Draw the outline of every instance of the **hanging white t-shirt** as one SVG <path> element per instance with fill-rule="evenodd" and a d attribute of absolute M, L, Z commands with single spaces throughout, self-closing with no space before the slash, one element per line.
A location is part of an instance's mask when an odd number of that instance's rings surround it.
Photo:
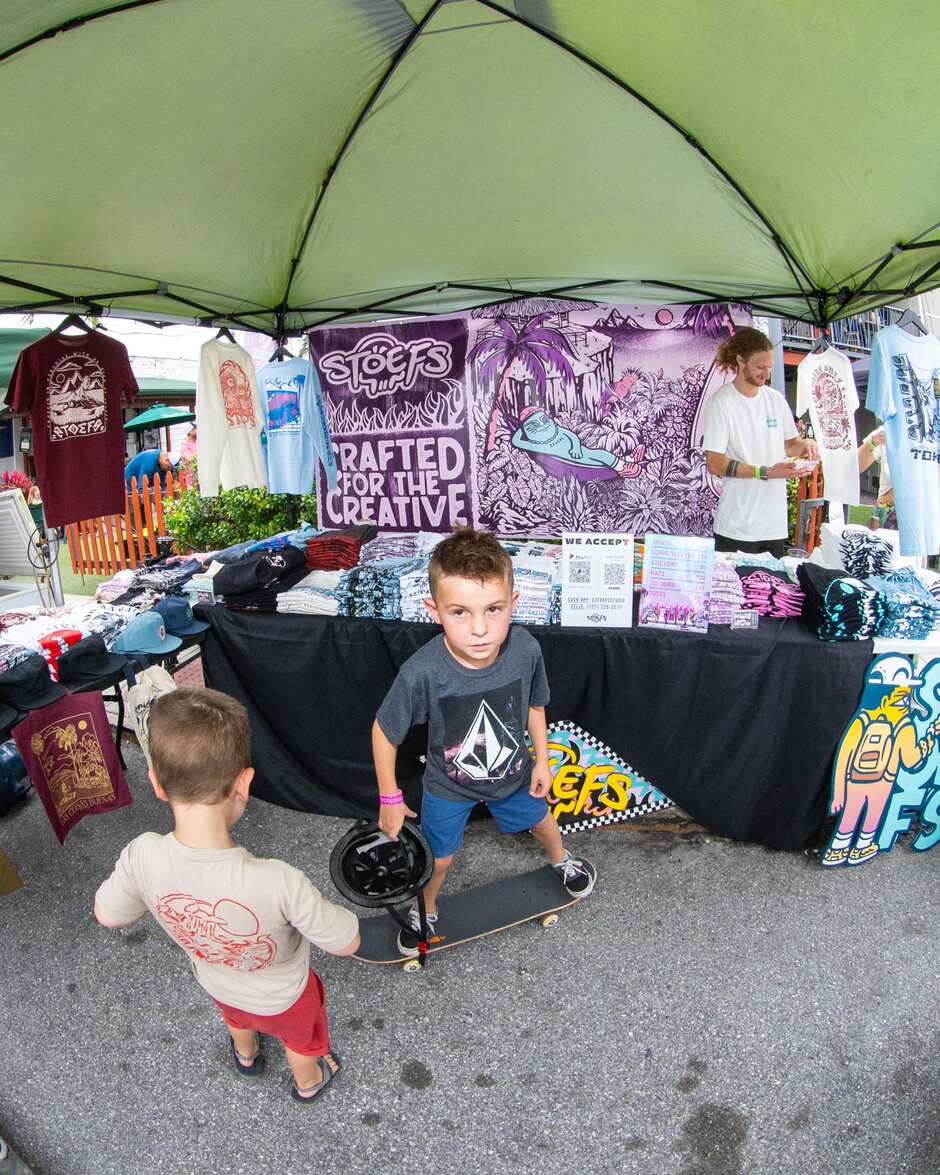
<path fill-rule="evenodd" d="M 198 477 L 201 496 L 217 496 L 220 487 L 226 491 L 239 486 L 266 487 L 266 470 L 261 438 L 264 422 L 253 364 L 247 351 L 238 344 L 212 338 L 201 346 L 197 382 L 196 409 Z"/>
<path fill-rule="evenodd" d="M 798 435 L 793 415 L 783 395 L 769 386 L 762 386 L 753 397 L 745 396 L 731 382 L 718 389 L 705 407 L 703 448 L 755 466 L 772 466 L 787 458 L 785 442 Z M 788 534 L 787 481 L 782 479 L 763 481 L 753 478 L 722 479 L 722 490 L 714 521 L 714 534 L 749 542 L 769 541 L 786 538 Z"/>
<path fill-rule="evenodd" d="M 801 417 L 808 409 L 819 449 L 824 478 L 824 493 L 826 498 L 850 505 L 859 505 L 860 491 L 855 413 L 860 404 L 850 361 L 847 356 L 833 348 L 828 348 L 820 354 L 808 354 L 797 368 L 797 390 L 796 413 Z"/>
<path fill-rule="evenodd" d="M 336 460 L 331 446 L 324 402 L 316 369 L 308 359 L 297 357 L 281 362 L 270 362 L 256 372 L 260 396 L 266 412 L 266 454 L 269 492 L 275 493 L 309 494 L 314 487 L 315 456 L 319 457 L 328 487 L 335 490 L 337 482 Z"/>
<path fill-rule="evenodd" d="M 873 341 L 866 405 L 883 423 L 886 447 L 893 485 L 901 554 L 905 556 L 931 555 L 940 551 L 940 464 L 938 460 L 938 407 L 940 392 L 940 341 L 933 335 L 914 336 L 896 326 L 890 326 L 878 332 Z"/>

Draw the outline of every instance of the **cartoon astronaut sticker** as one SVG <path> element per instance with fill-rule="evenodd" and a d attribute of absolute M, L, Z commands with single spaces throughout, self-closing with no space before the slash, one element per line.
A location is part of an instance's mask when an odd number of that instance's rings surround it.
<path fill-rule="evenodd" d="M 926 785 L 934 779 L 935 769 L 917 787 L 916 803 L 906 805 L 907 816 L 900 822 L 898 810 L 891 815 L 891 830 L 883 829 L 895 793 L 905 793 L 908 776 L 922 776 L 932 757 L 940 728 L 936 692 L 924 693 L 925 677 L 916 675 L 909 657 L 889 653 L 874 660 L 868 672 L 860 706 L 843 735 L 836 757 L 832 780 L 830 811 L 839 815 L 833 835 L 821 859 L 822 866 L 860 865 L 893 845 L 898 833 L 908 827 L 938 789 L 928 790 Z M 927 668 L 932 671 L 938 662 L 931 661 Z M 888 840 L 879 833 L 889 831 Z"/>

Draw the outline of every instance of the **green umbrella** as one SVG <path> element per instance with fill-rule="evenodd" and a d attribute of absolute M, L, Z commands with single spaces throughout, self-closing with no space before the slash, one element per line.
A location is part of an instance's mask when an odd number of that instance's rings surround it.
<path fill-rule="evenodd" d="M 189 409 L 161 404 L 157 404 L 136 416 L 124 425 L 124 431 L 140 431 L 144 429 L 171 425 L 194 420 L 196 414 Z"/>
<path fill-rule="evenodd" d="M 99 305 L 101 312 L 166 320 L 217 320 L 278 335 L 336 321 L 454 312 L 488 303 L 547 296 L 602 302 L 750 302 L 758 312 L 816 321 L 856 314 L 940 286 L 936 128 L 940 99 L 937 0 L 668 0 L 212 0 L 13 0 L 0 23 L 0 310 Z"/>

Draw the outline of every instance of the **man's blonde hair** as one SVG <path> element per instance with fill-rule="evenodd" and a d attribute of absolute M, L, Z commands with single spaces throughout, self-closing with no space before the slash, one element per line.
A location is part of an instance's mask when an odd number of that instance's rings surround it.
<path fill-rule="evenodd" d="M 179 689 L 160 696 L 151 706 L 149 722 L 149 746 L 154 776 L 170 800 L 185 803 L 220 803 L 231 795 L 239 774 L 251 765 L 250 730 L 246 708 L 231 696 L 212 689 Z"/>

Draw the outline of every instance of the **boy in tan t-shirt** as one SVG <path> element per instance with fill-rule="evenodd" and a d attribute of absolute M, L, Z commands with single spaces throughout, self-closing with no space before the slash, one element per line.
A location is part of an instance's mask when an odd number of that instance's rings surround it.
<path fill-rule="evenodd" d="M 149 911 L 191 958 L 195 977 L 219 1006 L 230 1034 L 236 1071 L 242 1076 L 259 1077 L 265 1068 L 258 1033 L 280 1038 L 295 1079 L 290 1095 L 298 1102 L 312 1102 L 338 1073 L 339 1062 L 331 1051 L 320 978 L 309 966 L 309 942 L 334 955 L 352 955 L 360 944 L 357 916 L 325 899 L 302 872 L 277 859 L 259 859 L 234 844 L 228 832 L 245 810 L 252 776 L 249 726 L 245 708 L 231 697 L 211 689 L 180 689 L 160 697 L 151 708 L 149 730 L 152 769 L 148 772 L 156 795 L 172 806 L 176 829 L 170 834 L 143 833 L 124 849 L 111 876 L 97 889 L 94 915 L 104 927 L 125 927 Z"/>

